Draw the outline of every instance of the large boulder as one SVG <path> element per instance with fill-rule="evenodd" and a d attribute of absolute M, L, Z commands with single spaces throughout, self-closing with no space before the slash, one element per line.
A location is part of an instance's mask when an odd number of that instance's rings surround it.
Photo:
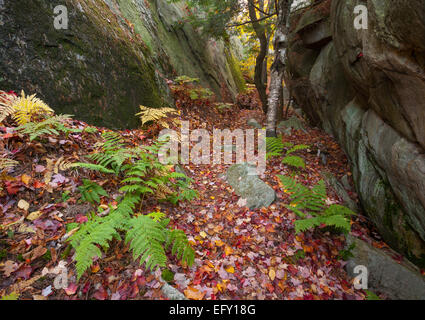
<path fill-rule="evenodd" d="M 425 0 L 407 0 L 387 1 L 370 0 L 366 1 L 369 24 L 366 30 L 357 30 L 354 26 L 353 22 L 355 18 L 354 9 L 358 1 L 333 0 L 332 4 L 331 17 L 333 27 L 332 30 L 335 47 L 346 76 L 368 103 L 368 107 L 372 109 L 402 135 L 425 148 L 425 46 L 423 40 L 425 36 Z"/>
<path fill-rule="evenodd" d="M 234 190 L 236 194 L 240 196 L 246 204 L 248 208 L 252 210 L 270 206 L 275 201 L 276 197 L 275 191 L 272 188 L 259 178 L 256 172 L 256 167 L 245 163 L 241 164 L 237 164 L 230 167 L 227 172 L 227 180 Z"/>
<path fill-rule="evenodd" d="M 59 113 L 73 114 L 80 119 L 90 123 L 115 128 L 130 128 L 139 126 L 139 119 L 135 117 L 140 105 L 158 107 L 174 104 L 166 80 L 182 75 L 200 78 L 202 86 L 210 87 L 220 98 L 234 99 L 239 90 L 243 89 L 244 83 L 233 51 L 227 43 L 206 39 L 188 23 L 179 23 L 180 19 L 185 17 L 184 3 L 173 4 L 163 0 L 101 0 L 97 1 L 57 0 L 46 1 L 40 0 L 27 1 L 1 0 L 0 6 L 0 90 L 23 90 L 27 93 L 36 93 Z M 68 10 L 69 25 L 67 30 L 55 30 L 54 25 L 54 7 L 64 4 Z"/>
<path fill-rule="evenodd" d="M 372 292 L 385 294 L 389 299 L 416 300 L 425 300 L 425 280 L 417 268 L 407 261 L 395 261 L 393 257 L 397 254 L 391 250 L 385 250 L 376 248 L 362 240 L 349 236 L 347 242 L 349 247 L 354 246 L 352 253 L 353 257 L 349 259 L 348 263 L 346 267 L 348 274 L 353 277 L 359 276 L 354 271 L 357 266 L 363 266 L 367 268 L 368 276 L 368 287 Z"/>

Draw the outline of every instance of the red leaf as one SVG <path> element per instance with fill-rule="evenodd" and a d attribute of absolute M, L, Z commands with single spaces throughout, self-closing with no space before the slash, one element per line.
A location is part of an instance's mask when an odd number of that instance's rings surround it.
<path fill-rule="evenodd" d="M 106 291 L 103 287 L 100 287 L 98 291 L 93 295 L 94 298 L 98 300 L 106 300 L 108 296 L 107 292 Z"/>
<path fill-rule="evenodd" d="M 66 293 L 68 296 L 73 295 L 76 293 L 78 286 L 74 283 L 70 283 L 72 284 L 69 284 L 68 288 L 64 289 Z"/>

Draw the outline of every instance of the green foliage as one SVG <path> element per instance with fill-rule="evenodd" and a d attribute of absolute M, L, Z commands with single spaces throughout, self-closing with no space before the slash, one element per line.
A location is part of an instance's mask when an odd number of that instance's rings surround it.
<path fill-rule="evenodd" d="M 134 261 L 140 258 L 140 263 L 146 262 L 146 268 L 151 270 L 157 266 L 162 267 L 166 266 L 167 259 L 163 243 L 164 244 L 166 240 L 165 228 L 159 223 L 147 216 L 139 216 L 130 220 L 130 227 L 126 236 L 126 243 L 130 242 L 130 248 L 133 252 Z"/>
<path fill-rule="evenodd" d="M 70 239 L 72 245 L 76 250 L 75 260 L 78 279 L 82 276 L 85 271 L 91 266 L 95 257 L 102 258 L 102 252 L 99 246 L 105 249 L 109 249 L 109 242 L 113 239 L 120 239 L 119 231 L 126 232 L 125 242 L 129 243 L 135 260 L 140 259 L 140 264 L 146 263 L 146 268 L 151 269 L 159 267 L 165 267 L 167 259 L 165 250 L 172 244 L 172 254 L 187 263 L 189 266 L 193 264 L 194 258 L 194 251 L 190 245 L 183 231 L 172 230 L 166 229 L 170 219 L 164 219 L 165 215 L 156 213 L 142 216 L 132 217 L 136 205 L 140 200 L 140 195 L 136 193 L 134 194 L 126 194 L 116 209 L 112 211 L 109 215 L 104 217 L 92 216 Z"/>
<path fill-rule="evenodd" d="M 187 0 L 186 2 L 192 14 L 188 18 L 189 20 L 195 28 L 200 28 L 205 36 L 217 38 L 227 38 L 227 27 L 229 23 L 240 11 L 240 1 L 236 0 Z M 179 2 L 182 0 L 169 0 L 169 2 Z M 178 23 L 182 24 L 183 20 Z"/>
<path fill-rule="evenodd" d="M 87 127 L 83 130 L 83 131 L 90 134 L 97 133 L 99 130 L 95 127 L 89 126 Z"/>
<path fill-rule="evenodd" d="M 289 145 L 285 145 L 282 139 L 282 135 L 278 137 L 267 137 L 266 139 L 266 143 L 267 159 L 274 156 L 279 156 L 283 153 L 285 146 Z"/>
<path fill-rule="evenodd" d="M 293 167 L 300 168 L 304 168 L 305 170 L 306 165 L 304 160 L 301 157 L 297 156 L 286 156 L 286 157 L 282 159 L 282 163 L 289 165 Z"/>
<path fill-rule="evenodd" d="M 208 99 L 212 97 L 215 94 L 208 88 L 204 88 L 200 87 L 200 88 L 189 89 L 189 95 L 192 100 L 204 99 Z"/>
<path fill-rule="evenodd" d="M 268 159 L 272 157 L 279 156 L 283 155 L 285 153 L 285 157 L 282 159 L 282 163 L 289 165 L 296 168 L 305 168 L 306 166 L 305 161 L 301 157 L 293 155 L 292 154 L 298 151 L 301 151 L 309 148 L 309 146 L 301 144 L 302 145 L 295 145 L 289 142 L 283 142 L 282 136 L 277 137 L 266 137 L 266 158 Z M 286 153 L 284 149 L 288 149 Z"/>
<path fill-rule="evenodd" d="M 95 162 L 95 164 L 79 163 L 74 163 L 73 166 L 76 167 L 80 167 L 88 169 L 95 171 L 99 171 L 103 173 L 114 173 L 118 175 L 122 168 L 122 166 L 125 162 L 130 160 L 136 156 L 137 149 L 132 149 L 126 148 L 123 140 L 119 134 L 114 132 L 106 132 L 102 134 L 104 142 L 98 145 L 100 149 L 88 156 L 89 159 Z"/>
<path fill-rule="evenodd" d="M 199 83 L 200 79 L 198 78 L 192 78 L 185 75 L 177 77 L 174 81 L 178 84 L 181 85 L 195 83 Z"/>
<path fill-rule="evenodd" d="M 371 291 L 367 290 L 365 290 L 366 292 L 366 300 L 371 300 L 369 301 L 377 300 L 381 300 L 381 298 L 377 295 Z"/>
<path fill-rule="evenodd" d="M 341 250 L 339 253 L 339 259 L 346 261 L 353 257 L 354 257 L 353 252 L 351 252 L 355 249 L 356 245 L 357 244 L 353 243 L 349 246 L 349 248 Z"/>
<path fill-rule="evenodd" d="M 223 112 L 227 110 L 231 110 L 234 106 L 234 105 L 229 103 L 225 103 L 221 102 L 222 103 L 216 103 L 215 106 L 219 111 L 219 112 Z"/>
<path fill-rule="evenodd" d="M 18 300 L 19 296 L 19 294 L 15 292 L 12 292 L 11 294 L 0 297 L 0 300 L 6 301 L 7 300 Z"/>
<path fill-rule="evenodd" d="M 324 181 L 321 181 L 311 189 L 299 183 L 295 179 L 285 176 L 278 176 L 285 189 L 285 192 L 291 195 L 292 203 L 286 207 L 298 215 L 302 219 L 295 221 L 295 229 L 297 233 L 303 232 L 323 225 L 335 227 L 337 229 L 347 233 L 351 230 L 350 220 L 350 216 L 356 214 L 349 209 L 343 206 L 334 204 L 329 206 L 326 203 L 327 196 L 326 187 Z"/>
<path fill-rule="evenodd" d="M 82 224 L 80 228 L 70 239 L 70 244 L 75 248 L 76 252 L 75 258 L 77 274 L 78 280 L 82 275 L 92 264 L 95 257 L 102 258 L 102 252 L 98 246 L 109 248 L 109 243 L 113 238 L 120 239 L 119 230 L 127 229 L 126 228 L 136 205 L 136 203 L 140 201 L 136 195 L 126 195 L 116 209 L 114 210 L 108 215 L 104 217 L 100 217 L 96 215 L 92 215 L 86 223 Z"/>
<path fill-rule="evenodd" d="M 83 180 L 83 185 L 78 188 L 80 191 L 82 196 L 81 200 L 85 202 L 89 202 L 93 204 L 98 203 L 100 203 L 100 196 L 108 197 L 108 195 L 106 191 L 100 186 L 96 183 L 86 179 Z"/>
<path fill-rule="evenodd" d="M 71 115 L 59 115 L 57 116 L 53 116 L 43 121 L 39 122 L 28 122 L 20 126 L 16 130 L 21 133 L 29 135 L 31 141 L 43 135 L 59 135 L 59 131 L 64 131 L 66 127 L 63 124 L 64 121 L 70 119 Z"/>
<path fill-rule="evenodd" d="M 171 270 L 167 269 L 164 269 L 162 272 L 162 276 L 163 280 L 164 280 L 169 283 L 173 281 L 174 279 L 174 274 Z"/>
<path fill-rule="evenodd" d="M 165 266 L 167 259 L 166 250 L 170 249 L 171 253 L 191 266 L 194 260 L 194 252 L 189 243 L 185 234 L 181 231 L 168 229 L 169 219 L 165 219 L 164 213 L 155 212 L 148 215 L 134 215 L 137 204 L 143 204 L 144 196 L 149 195 L 175 203 L 184 200 L 191 200 L 197 195 L 195 191 L 190 189 L 191 179 L 181 173 L 171 172 L 170 167 L 159 163 L 158 152 L 167 140 L 158 141 L 151 145 L 138 148 L 128 149 L 119 135 L 115 133 L 104 133 L 102 138 L 106 141 L 99 146 L 100 150 L 89 157 L 97 164 L 77 164 L 77 166 L 112 174 L 122 178 L 121 182 L 122 186 L 120 190 L 124 195 L 115 209 L 111 208 L 108 215 L 101 217 L 95 214 L 84 224 L 80 228 L 70 239 L 72 247 L 76 250 L 75 258 L 78 280 L 92 264 L 95 257 L 102 257 L 102 247 L 106 252 L 112 239 L 120 239 L 120 232 L 126 233 L 125 241 L 129 243 L 135 259 L 140 259 L 141 264 L 145 263 L 147 268 L 152 269 Z M 101 196 L 108 196 L 100 186 L 86 179 L 80 189 L 85 200 L 94 203 L 99 201 Z"/>
<path fill-rule="evenodd" d="M 61 194 L 61 198 L 62 202 L 67 202 L 71 197 L 71 192 L 68 190 L 66 191 Z"/>

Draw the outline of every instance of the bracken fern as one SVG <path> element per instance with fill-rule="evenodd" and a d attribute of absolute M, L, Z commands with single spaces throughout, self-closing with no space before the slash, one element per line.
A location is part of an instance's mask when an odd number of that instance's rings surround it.
<path fill-rule="evenodd" d="M 278 176 L 284 188 L 285 193 L 290 194 L 292 201 L 290 205 L 285 206 L 296 214 L 302 219 L 295 221 L 295 228 L 297 233 L 305 231 L 322 225 L 331 226 L 348 233 L 351 229 L 350 216 L 356 214 L 352 211 L 344 206 L 334 204 L 328 207 L 326 203 L 327 196 L 326 187 L 324 181 L 322 180 L 311 189 L 299 183 L 293 178 L 285 176 Z"/>

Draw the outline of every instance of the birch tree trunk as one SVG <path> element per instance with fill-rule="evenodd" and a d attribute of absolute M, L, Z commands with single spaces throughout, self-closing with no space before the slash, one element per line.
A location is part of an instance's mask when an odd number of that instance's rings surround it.
<path fill-rule="evenodd" d="M 278 13 L 274 43 L 275 55 L 275 59 L 271 67 L 271 77 L 268 101 L 267 120 L 267 124 L 266 128 L 268 137 L 276 137 L 276 121 L 282 93 L 282 89 L 285 66 L 285 58 L 286 54 L 287 38 L 289 31 L 289 19 L 290 11 L 293 1 L 294 0 L 278 0 L 276 10 Z"/>

